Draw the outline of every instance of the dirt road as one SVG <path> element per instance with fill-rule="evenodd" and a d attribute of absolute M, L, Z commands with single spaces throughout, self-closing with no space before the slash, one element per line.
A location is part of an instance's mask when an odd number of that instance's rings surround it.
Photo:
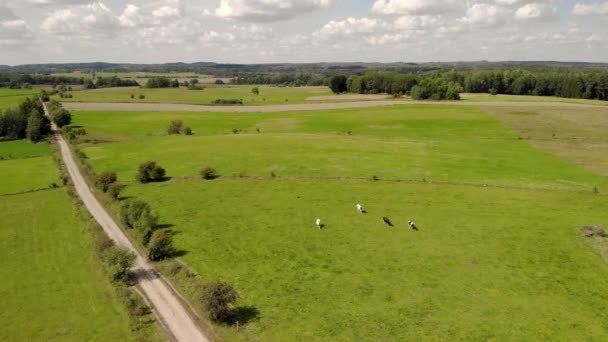
<path fill-rule="evenodd" d="M 154 103 L 120 103 L 68 102 L 62 103 L 67 110 L 90 111 L 159 112 L 170 111 L 193 112 L 274 112 L 307 111 L 364 108 L 400 105 L 444 105 L 490 107 L 548 107 L 571 108 L 608 108 L 608 106 L 603 106 L 571 103 L 553 102 L 517 102 L 513 101 L 497 102 L 465 101 L 418 101 L 396 100 L 380 100 L 362 101 L 327 103 L 314 103 L 283 105 L 256 105 L 234 106 L 219 106 L 184 104 Z"/>
<path fill-rule="evenodd" d="M 93 195 L 75 163 L 68 146 L 56 126 L 53 126 L 54 135 L 60 147 L 62 157 L 71 177 L 78 194 L 91 214 L 106 233 L 116 244 L 132 250 L 137 256 L 133 270 L 137 277 L 139 286 L 157 314 L 162 320 L 165 326 L 177 341 L 189 342 L 194 341 L 208 341 L 189 314 L 188 310 L 183 306 L 178 297 L 164 280 L 157 272 L 154 266 L 147 261 L 145 257 L 141 255 L 103 207 Z M 45 106 L 45 113 L 49 115 Z"/>

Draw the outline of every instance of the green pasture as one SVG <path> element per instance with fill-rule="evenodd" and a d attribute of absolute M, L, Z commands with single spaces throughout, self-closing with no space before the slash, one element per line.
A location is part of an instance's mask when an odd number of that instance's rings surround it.
<path fill-rule="evenodd" d="M 32 95 L 38 94 L 39 92 L 38 90 L 26 89 L 16 89 L 0 88 L 0 110 L 1 110 L 18 106 L 21 102 Z"/>
<path fill-rule="evenodd" d="M 237 307 L 259 312 L 239 328 L 216 327 L 225 340 L 311 341 L 496 340 L 602 340 L 607 339 L 608 267 L 579 234 L 579 226 L 597 223 L 607 225 L 608 200 L 592 193 L 592 187 L 608 188 L 604 178 L 536 149 L 497 119 L 478 108 L 442 106 L 398 106 L 381 108 L 289 113 L 162 113 L 74 112 L 74 124 L 84 126 L 97 143 L 80 145 L 97 171 L 116 171 L 120 179 L 128 183 L 124 196 L 143 198 L 159 212 L 162 224 L 171 226 L 181 258 L 205 279 L 219 278 L 232 284 L 242 295 Z M 170 181 L 141 185 L 132 182 L 138 164 L 151 159 L 166 168 Z M 193 136 L 168 136 L 164 133 L 171 119 L 181 119 L 197 133 Z M 212 181 L 201 181 L 197 175 L 204 166 L 215 166 L 223 177 Z M 381 216 L 388 216 L 395 222 L 395 229 L 382 225 Z M 421 229 L 416 232 L 407 228 L 406 220 L 414 220 Z M 355 204 L 362 203 L 369 211 L 365 216 L 355 210 Z M 318 216 L 326 226 L 320 231 L 313 224 Z"/>
<path fill-rule="evenodd" d="M 244 104 L 284 104 L 303 103 L 308 97 L 332 95 L 330 88 L 310 87 L 260 87 L 260 96 L 253 95 L 251 90 L 254 86 L 225 86 L 221 87 L 209 87 L 202 90 L 190 90 L 184 87 L 180 88 L 172 88 L 154 89 L 129 87 L 125 88 L 110 88 L 73 92 L 73 99 L 62 99 L 62 101 L 81 102 L 123 102 L 146 103 L 175 103 L 208 104 L 217 99 L 242 99 Z M 142 100 L 137 97 L 142 93 L 146 98 Z M 130 95 L 134 95 L 133 100 Z"/>
<path fill-rule="evenodd" d="M 85 228 L 64 188 L 34 191 L 42 187 L 46 187 L 52 182 L 60 183 L 56 168 L 50 156 L 49 147 L 44 151 L 38 147 L 35 152 L 42 157 L 8 160 L 0 160 L 0 239 L 0 295 L 2 299 L 2 309 L 0 313 L 0 339 L 6 341 L 132 341 L 128 317 L 122 305 L 117 299 L 106 275 L 101 272 L 100 266 L 93 253 L 92 236 Z M 0 147 L 3 151 L 12 150 L 15 155 L 27 149 L 14 142 L 0 142 Z M 7 196 L 6 193 L 33 190 L 33 192 Z"/>
<path fill-rule="evenodd" d="M 201 168 L 212 165 L 223 175 L 269 176 L 271 171 L 280 176 L 296 176 L 370 178 L 452 182 L 462 182 L 493 185 L 582 190 L 591 191 L 593 187 L 608 184 L 605 180 L 575 166 L 561 162 L 554 156 L 536 150 L 496 119 L 475 107 L 423 106 L 396 107 L 293 113 L 155 113 L 97 112 L 75 112 L 74 123 L 85 127 L 97 140 L 113 142 L 85 146 L 83 150 L 99 171 L 116 171 L 121 179 L 131 181 L 138 165 L 147 160 L 155 160 L 167 168 L 168 175 L 174 177 L 197 176 Z M 172 119 L 181 119 L 197 133 L 193 136 L 166 136 L 165 131 Z"/>
<path fill-rule="evenodd" d="M 50 155 L 51 152 L 46 143 L 32 143 L 28 141 L 22 140 L 16 140 L 12 141 L 5 141 L 0 143 L 0 160 L 4 159 L 8 159 L 25 158 L 43 156 Z"/>

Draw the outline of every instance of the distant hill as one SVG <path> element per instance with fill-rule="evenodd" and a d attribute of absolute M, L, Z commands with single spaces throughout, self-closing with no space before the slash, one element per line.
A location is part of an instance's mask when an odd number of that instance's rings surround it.
<path fill-rule="evenodd" d="M 130 64 L 97 62 L 89 63 L 32 64 L 12 66 L 0 65 L 0 72 L 19 73 L 44 73 L 97 72 L 188 72 L 213 75 L 223 77 L 229 77 L 241 73 L 251 73 L 255 72 L 270 73 L 281 73 L 304 72 L 323 74 L 330 74 L 336 72 L 345 72 L 351 74 L 363 73 L 367 71 L 376 70 L 404 72 L 421 72 L 451 69 L 465 70 L 478 68 L 487 69 L 506 69 L 513 68 L 524 69 L 565 70 L 569 69 L 584 70 L 608 70 L 608 63 L 563 62 L 555 61 L 500 61 L 496 62 L 484 61 L 473 61 L 469 62 L 443 62 L 409 63 L 402 62 L 390 63 L 362 63 L 357 62 L 345 63 L 287 63 L 265 64 L 224 64 L 208 62 L 152 64 Z"/>

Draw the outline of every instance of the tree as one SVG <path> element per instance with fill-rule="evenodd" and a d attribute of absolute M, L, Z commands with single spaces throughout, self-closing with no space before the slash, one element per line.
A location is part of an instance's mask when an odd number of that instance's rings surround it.
<path fill-rule="evenodd" d="M 37 142 L 43 139 L 46 134 L 47 134 L 49 130 L 48 125 L 48 119 L 42 115 L 39 111 L 33 110 L 30 115 L 27 122 L 27 128 L 26 135 L 29 140 L 33 142 Z"/>
<path fill-rule="evenodd" d="M 239 296 L 235 289 L 226 283 L 218 281 L 214 281 L 209 283 L 205 284 L 201 298 L 202 303 L 210 318 L 217 322 L 221 322 L 229 318 L 232 311 L 232 305 L 239 297 Z"/>
<path fill-rule="evenodd" d="M 256 96 L 259 96 L 259 87 L 255 87 L 251 89 L 252 94 Z"/>
<path fill-rule="evenodd" d="M 116 200 L 118 200 L 122 191 L 125 187 L 126 186 L 116 183 L 112 183 L 108 188 L 106 193 L 113 199 Z"/>
<path fill-rule="evenodd" d="M 106 192 L 107 192 L 111 185 L 117 182 L 117 176 L 115 172 L 102 172 L 95 177 L 94 183 L 96 187 L 105 193 Z"/>
<path fill-rule="evenodd" d="M 212 180 L 219 177 L 215 168 L 210 167 L 206 167 L 201 170 L 201 177 L 206 180 Z"/>
<path fill-rule="evenodd" d="M 183 134 L 186 135 L 193 135 L 193 130 L 188 126 L 183 129 Z"/>
<path fill-rule="evenodd" d="M 123 204 L 121 211 L 121 217 L 124 223 L 129 227 L 137 229 L 145 233 L 149 231 L 157 228 L 159 219 L 157 214 L 153 212 L 149 204 L 142 200 L 134 199 Z"/>
<path fill-rule="evenodd" d="M 106 249 L 105 249 L 102 255 L 102 259 L 107 265 L 110 271 L 112 279 L 117 280 L 126 280 L 129 270 L 133 265 L 136 258 L 135 254 L 129 250 L 123 247 L 116 246 L 112 246 Z"/>
<path fill-rule="evenodd" d="M 138 171 L 136 175 L 136 180 L 141 183 L 148 183 L 154 181 L 158 181 L 162 180 L 165 176 L 165 170 L 154 162 L 149 160 L 148 162 L 143 163 L 139 166 Z"/>
<path fill-rule="evenodd" d="M 168 129 L 168 134 L 170 135 L 174 134 L 178 134 L 182 133 L 183 121 L 181 120 L 172 120 Z"/>
<path fill-rule="evenodd" d="M 174 250 L 172 244 L 172 237 L 171 232 L 165 229 L 161 229 L 153 232 L 148 244 L 148 256 L 150 260 L 155 261 L 159 261 L 165 259 L 169 257 L 173 254 Z"/>
<path fill-rule="evenodd" d="M 71 122 L 71 116 L 70 112 L 62 108 L 51 113 L 51 116 L 56 125 L 60 128 L 64 126 L 69 125 Z"/>
<path fill-rule="evenodd" d="M 334 74 L 330 79 L 330 84 L 329 86 L 332 91 L 337 94 L 343 93 L 347 91 L 347 78 L 345 75 L 341 74 Z"/>

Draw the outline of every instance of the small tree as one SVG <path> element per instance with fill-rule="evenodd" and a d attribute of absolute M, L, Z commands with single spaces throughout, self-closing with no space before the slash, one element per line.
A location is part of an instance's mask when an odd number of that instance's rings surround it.
<path fill-rule="evenodd" d="M 71 116 L 70 112 L 62 108 L 57 110 L 51 115 L 53 120 L 58 127 L 60 128 L 71 123 Z"/>
<path fill-rule="evenodd" d="M 104 192 L 108 192 L 108 190 L 112 184 L 116 183 L 117 179 L 117 176 L 115 172 L 102 172 L 95 177 L 94 183 L 97 188 Z"/>
<path fill-rule="evenodd" d="M 170 135 L 175 134 L 179 134 L 182 132 L 183 126 L 183 121 L 181 120 L 172 120 L 168 129 L 168 134 Z"/>
<path fill-rule="evenodd" d="M 251 89 L 252 94 L 256 96 L 259 96 L 259 87 L 255 87 Z"/>
<path fill-rule="evenodd" d="M 112 183 L 108 188 L 106 193 L 112 198 L 112 199 L 117 200 L 120 198 L 120 195 L 122 191 L 125 187 L 126 186 L 115 183 Z"/>
<path fill-rule="evenodd" d="M 490 88 L 489 91 L 489 93 L 493 96 L 497 95 L 498 94 L 498 90 L 495 88 Z"/>
<path fill-rule="evenodd" d="M 136 175 L 136 180 L 141 183 L 148 183 L 154 181 L 158 181 L 163 179 L 165 175 L 166 171 L 161 167 L 152 161 L 149 161 L 144 163 L 139 166 L 138 171 Z"/>
<path fill-rule="evenodd" d="M 151 229 L 155 229 L 158 224 L 158 215 L 152 211 L 151 206 L 142 200 L 135 199 L 125 203 L 121 209 L 121 217 L 123 221 L 127 226 L 138 229 L 143 232 L 146 232 Z"/>
<path fill-rule="evenodd" d="M 347 78 L 345 75 L 341 74 L 334 74 L 330 79 L 330 88 L 334 93 L 338 94 L 343 93 L 347 91 Z"/>
<path fill-rule="evenodd" d="M 112 246 L 104 250 L 102 257 L 104 261 L 108 266 L 111 275 L 114 280 L 126 280 L 129 270 L 133 265 L 136 258 L 135 254 L 123 247 L 116 246 Z"/>
<path fill-rule="evenodd" d="M 201 170 L 201 177 L 206 180 L 212 180 L 219 177 L 215 168 L 210 167 L 206 167 Z"/>
<path fill-rule="evenodd" d="M 191 128 L 187 126 L 187 128 L 186 126 L 183 130 L 184 135 L 193 135 L 193 132 Z"/>
<path fill-rule="evenodd" d="M 148 248 L 149 252 L 148 256 L 150 260 L 155 261 L 159 261 L 165 259 L 169 257 L 173 254 L 172 237 L 171 233 L 165 229 L 161 229 L 153 232 L 148 244 Z"/>
<path fill-rule="evenodd" d="M 238 293 L 228 284 L 223 282 L 216 281 L 208 283 L 204 286 L 201 300 L 206 311 L 211 319 L 217 322 L 225 321 L 230 316 L 232 309 L 232 305 L 239 297 Z"/>

